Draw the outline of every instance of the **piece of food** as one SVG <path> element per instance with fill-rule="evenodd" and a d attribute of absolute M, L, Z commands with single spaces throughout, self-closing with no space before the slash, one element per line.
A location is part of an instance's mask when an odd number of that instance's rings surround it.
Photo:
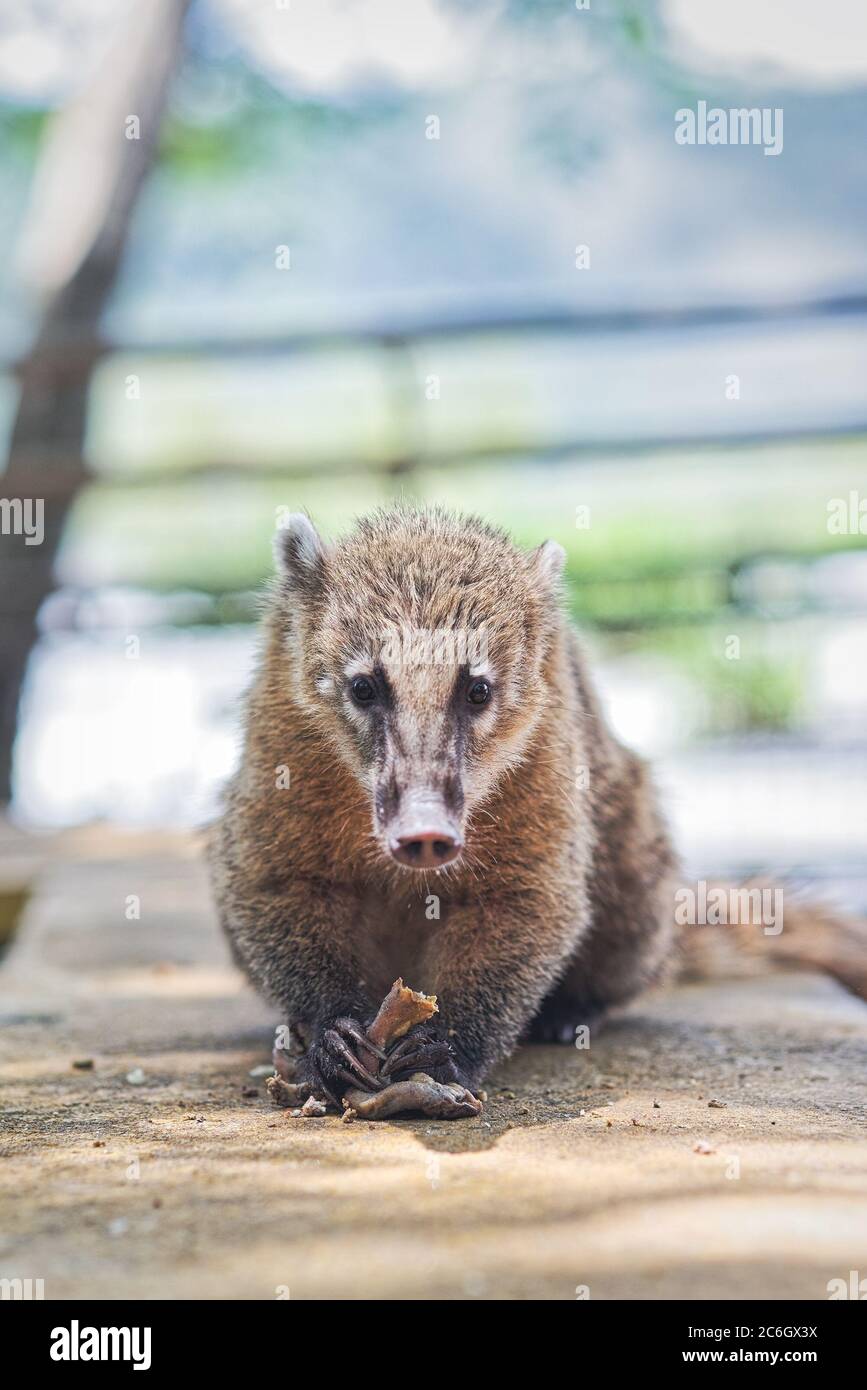
<path fill-rule="evenodd" d="M 350 1084 L 342 1096 L 344 1119 L 382 1119 L 405 1113 L 418 1113 L 434 1118 L 448 1119 L 478 1115 L 482 1108 L 482 1101 L 458 1083 L 440 1083 L 419 1070 L 406 1079 L 388 1084 L 375 1092 Z M 388 1053 L 417 1026 L 430 1020 L 438 1010 L 436 998 L 412 990 L 399 978 L 392 986 L 365 1035 L 353 1037 L 365 1069 L 381 1085 L 380 1074 L 388 1075 Z M 332 1098 L 316 1094 L 309 1084 L 294 1085 L 279 1075 L 268 1079 L 267 1088 L 274 1104 L 295 1108 L 304 1099 L 302 1109 L 292 1112 L 300 1115 L 323 1114 Z"/>
<path fill-rule="evenodd" d="M 410 1079 L 394 1083 L 375 1093 L 352 1089 L 343 1097 L 345 1109 L 352 1112 L 352 1116 L 364 1119 L 382 1119 L 409 1112 L 419 1112 L 431 1118 L 449 1119 L 479 1115 L 483 1103 L 464 1087 L 454 1083 L 442 1084 L 423 1073 L 415 1073 Z"/>
<path fill-rule="evenodd" d="M 417 1024 L 425 1021 L 438 1012 L 436 997 L 419 993 L 405 986 L 402 979 L 398 978 L 391 987 L 367 1032 L 369 1039 L 375 1045 L 386 1050 L 403 1037 Z"/>
<path fill-rule="evenodd" d="M 274 1104 L 285 1107 L 293 1107 L 301 1105 L 311 1095 L 311 1088 L 308 1083 L 294 1084 L 286 1081 L 280 1076 L 271 1076 L 266 1083 L 266 1087 Z"/>

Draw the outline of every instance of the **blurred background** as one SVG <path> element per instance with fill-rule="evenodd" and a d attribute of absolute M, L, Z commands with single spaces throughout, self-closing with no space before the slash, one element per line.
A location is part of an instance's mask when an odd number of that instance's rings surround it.
<path fill-rule="evenodd" d="M 605 2 L 401 0 L 69 0 L 61 7 L 21 0 L 0 19 L 0 229 L 0 423 L 7 462 L 2 497 L 45 500 L 43 543 L 0 535 L 0 792 L 17 824 L 35 832 L 92 823 L 185 829 L 208 821 L 239 752 L 239 702 L 255 660 L 257 595 L 270 567 L 270 538 L 284 511 L 303 508 L 333 534 L 366 509 L 401 495 L 480 513 L 530 545 L 553 536 L 568 550 L 568 605 L 591 645 L 614 723 L 624 738 L 657 761 L 665 804 L 692 873 L 787 871 L 855 907 L 867 908 L 867 14 L 859 0 Z M 698 105 L 781 109 L 784 146 L 677 144 L 675 112 Z"/>

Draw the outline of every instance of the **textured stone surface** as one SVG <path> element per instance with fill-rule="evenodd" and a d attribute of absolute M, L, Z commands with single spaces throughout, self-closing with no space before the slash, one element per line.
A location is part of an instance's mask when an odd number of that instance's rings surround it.
<path fill-rule="evenodd" d="M 828 1279 L 867 1271 L 867 1008 L 828 981 L 811 976 L 694 986 L 646 998 L 592 1041 L 590 1050 L 527 1047 L 495 1075 L 480 1119 L 343 1124 L 338 1118 L 295 1120 L 267 1103 L 264 1081 L 248 1072 L 268 1059 L 274 1015 L 240 983 L 218 938 L 196 845 L 183 839 L 86 831 L 52 844 L 16 939 L 0 968 L 0 1205 L 0 1276 L 44 1278 L 46 1297 L 572 1298 L 585 1285 L 593 1297 L 825 1298 Z M 141 897 L 141 920 L 124 915 L 130 894 Z M 125 1080 L 137 1067 L 145 1073 L 141 1085 Z"/>

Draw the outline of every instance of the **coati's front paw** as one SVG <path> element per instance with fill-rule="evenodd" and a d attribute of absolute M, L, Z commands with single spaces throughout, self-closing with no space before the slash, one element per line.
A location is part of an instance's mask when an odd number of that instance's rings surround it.
<path fill-rule="evenodd" d="M 369 1040 L 362 1025 L 352 1018 L 340 1017 L 324 1028 L 299 1063 L 298 1072 L 311 1086 L 314 1094 L 325 1094 L 339 1109 L 341 1095 L 347 1086 L 372 1091 L 380 1091 L 385 1083 L 370 1068 L 374 1059 L 384 1059 L 386 1054 Z"/>
<path fill-rule="evenodd" d="M 437 1082 L 464 1084 L 456 1060 L 454 1050 L 442 1031 L 435 1023 L 423 1022 L 415 1026 L 389 1052 L 380 1069 L 381 1076 L 389 1083 L 404 1080 L 419 1072 L 423 1072 Z"/>

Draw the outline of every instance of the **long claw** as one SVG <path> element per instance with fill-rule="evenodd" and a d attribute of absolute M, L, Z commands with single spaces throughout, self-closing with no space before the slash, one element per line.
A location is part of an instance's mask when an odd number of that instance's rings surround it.
<path fill-rule="evenodd" d="M 339 1065 L 335 1065 L 334 1070 L 334 1075 L 346 1083 L 348 1087 L 354 1090 L 359 1090 L 358 1078 L 346 1068 Z M 378 1091 L 382 1089 L 381 1084 L 377 1083 L 376 1090 Z"/>
<path fill-rule="evenodd" d="M 417 1050 L 419 1045 L 419 1039 L 411 1034 L 402 1041 L 396 1044 L 387 1057 L 386 1066 L 390 1066 L 395 1060 L 399 1060 L 402 1057 Z"/>
<path fill-rule="evenodd" d="M 317 1081 L 313 1086 L 312 1091 L 313 1095 L 320 1091 L 339 1111 L 341 1108 L 341 1102 L 328 1085 L 324 1082 L 320 1076 Z"/>
<path fill-rule="evenodd" d="M 431 1074 L 435 1069 L 438 1075 L 448 1067 L 455 1076 L 453 1053 L 448 1043 L 442 1038 L 423 1033 L 416 1032 L 411 1034 L 394 1048 L 381 1068 L 381 1074 L 389 1079 L 399 1072 L 407 1072 L 418 1071 Z"/>
<path fill-rule="evenodd" d="M 395 1070 L 404 1070 L 410 1068 L 414 1070 L 420 1070 L 424 1061 L 424 1052 L 416 1052 L 400 1057 L 390 1057 L 381 1069 L 382 1075 L 390 1077 Z"/>
<path fill-rule="evenodd" d="M 334 1029 L 330 1029 L 324 1034 L 323 1041 L 336 1056 L 341 1061 L 349 1068 L 356 1078 L 360 1078 L 370 1089 L 375 1090 L 381 1089 L 382 1084 L 378 1077 L 374 1076 L 353 1054 L 348 1046 Z"/>
<path fill-rule="evenodd" d="M 343 1036 L 349 1038 L 366 1049 L 380 1060 L 384 1061 L 387 1055 L 384 1050 L 369 1040 L 365 1033 L 350 1019 L 338 1019 L 334 1026 Z"/>

